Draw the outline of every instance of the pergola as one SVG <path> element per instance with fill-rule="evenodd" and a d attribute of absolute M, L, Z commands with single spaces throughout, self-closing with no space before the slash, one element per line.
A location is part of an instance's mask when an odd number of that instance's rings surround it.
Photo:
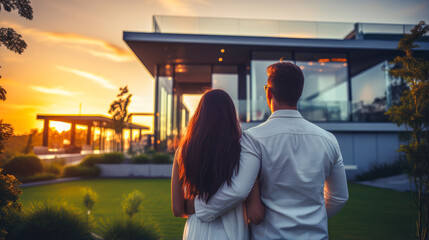
<path fill-rule="evenodd" d="M 100 115 L 39 115 L 38 113 L 37 118 L 39 120 L 44 120 L 43 135 L 43 146 L 48 148 L 49 124 L 50 121 L 56 121 L 63 122 L 71 124 L 71 129 L 70 144 L 71 146 L 75 145 L 76 133 L 76 125 L 82 125 L 87 126 L 87 133 L 86 144 L 89 145 L 91 144 L 92 132 L 93 127 L 100 127 L 100 133 L 99 138 L 100 150 L 102 147 L 102 136 L 105 129 L 114 129 L 114 120 L 108 117 Z M 132 139 L 132 134 L 133 130 L 139 130 L 139 140 L 141 140 L 142 134 L 142 130 L 149 130 L 149 127 L 142 125 L 126 122 L 125 125 L 125 129 L 130 129 L 130 139 Z"/>

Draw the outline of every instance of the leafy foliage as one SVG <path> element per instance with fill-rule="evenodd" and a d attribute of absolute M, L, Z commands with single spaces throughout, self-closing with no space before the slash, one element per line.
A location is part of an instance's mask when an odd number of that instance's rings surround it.
<path fill-rule="evenodd" d="M 1 121 L 0 119 L 0 154 L 2 154 L 5 147 L 5 144 L 8 139 L 13 135 L 13 129 L 11 125 L 9 124 L 3 123 L 2 119 Z"/>
<path fill-rule="evenodd" d="M 97 154 L 92 154 L 88 155 L 84 158 L 80 164 L 80 166 L 91 167 L 95 166 L 95 164 L 101 164 L 99 163 L 110 164 L 118 164 L 124 162 L 125 158 L 124 154 L 119 152 L 111 152 L 113 153 Z"/>
<path fill-rule="evenodd" d="M 105 223 L 102 235 L 103 239 L 108 240 L 126 239 L 127 240 L 138 240 L 142 239 L 147 240 L 155 240 L 160 239 L 159 235 L 159 231 L 157 227 L 152 225 L 152 226 L 145 224 L 141 222 L 128 220 L 117 220 Z"/>
<path fill-rule="evenodd" d="M 99 196 L 98 195 L 91 187 L 85 187 L 80 190 L 82 191 L 83 203 L 84 205 L 87 210 L 88 216 Z"/>
<path fill-rule="evenodd" d="M 26 49 L 27 45 L 23 39 L 21 35 L 16 32 L 11 28 L 2 27 L 0 30 L 0 45 L 5 45 L 7 49 L 20 54 Z M 33 20 L 33 10 L 30 4 L 30 0 L 0 0 L 0 12 L 3 10 L 10 12 L 17 9 L 20 16 L 25 18 L 29 20 Z M 1 86 L 0 88 L 0 100 L 5 100 L 5 96 L 6 92 Z"/>
<path fill-rule="evenodd" d="M 19 186 L 20 183 L 15 176 L 11 175 L 6 175 L 2 173 L 3 169 L 0 168 L 0 240 L 4 240 L 9 231 L 15 223 L 16 216 L 15 212 L 20 212 L 22 207 L 20 202 L 18 202 L 19 196 L 22 192 Z"/>
<path fill-rule="evenodd" d="M 19 15 L 29 20 L 32 20 L 33 18 L 33 10 L 30 4 L 30 0 L 0 0 L 0 11 L 2 10 L 2 6 L 5 11 L 10 12 L 13 10 L 19 9 L 18 10 Z"/>
<path fill-rule="evenodd" d="M 159 164 L 167 164 L 172 163 L 172 159 L 170 155 L 171 154 L 158 152 L 152 155 L 152 163 Z"/>
<path fill-rule="evenodd" d="M 51 173 L 38 173 L 33 176 L 25 177 L 21 179 L 21 182 L 24 183 L 34 182 L 43 181 L 53 180 L 58 178 L 58 175 Z"/>
<path fill-rule="evenodd" d="M 36 173 L 40 173 L 43 172 L 43 165 L 40 159 L 35 155 L 17 155 L 9 160 L 5 163 L 3 165 L 4 171 L 9 174 L 12 174 L 19 178 L 22 178 L 32 176 L 36 174 Z"/>
<path fill-rule="evenodd" d="M 19 224 L 12 230 L 10 239 L 31 239 L 35 240 L 54 239 L 68 240 L 81 239 L 83 240 L 88 239 L 93 239 L 91 232 L 92 228 L 92 221 L 87 222 L 86 218 L 82 213 L 82 212 L 68 205 L 64 202 L 51 200 L 49 201 L 39 202 L 34 204 L 29 211 L 24 214 Z"/>
<path fill-rule="evenodd" d="M 397 78 L 403 78 L 408 85 L 409 89 L 403 92 L 399 105 L 391 107 L 386 114 L 399 126 L 404 125 L 410 132 L 404 136 L 408 136 L 408 144 L 401 145 L 399 151 L 406 154 L 407 160 L 411 167 L 410 174 L 413 178 L 417 191 L 415 195 L 415 204 L 418 210 L 418 219 L 416 223 L 417 230 L 416 235 L 417 238 L 423 240 L 427 239 L 429 226 L 429 127 L 429 61 L 414 57 L 412 49 L 419 46 L 414 42 L 429 31 L 429 26 L 422 21 L 411 30 L 411 34 L 409 34 L 399 41 L 398 48 L 403 51 L 406 55 L 395 57 L 394 62 L 398 67 L 389 71 L 391 75 Z"/>
<path fill-rule="evenodd" d="M 131 162 L 132 160 L 132 163 L 140 164 L 144 164 L 151 163 L 151 157 L 150 157 L 146 154 L 139 154 L 141 155 L 136 155 L 132 157 Z"/>
<path fill-rule="evenodd" d="M 406 159 L 405 158 L 401 158 L 391 163 L 377 164 L 373 165 L 369 170 L 358 175 L 356 175 L 355 180 L 360 181 L 365 181 L 380 178 L 392 176 L 409 172 L 409 165 Z"/>
<path fill-rule="evenodd" d="M 117 96 L 117 99 L 112 102 L 109 109 L 108 113 L 111 114 L 114 121 L 115 126 L 115 132 L 118 134 L 122 133 L 122 131 L 125 127 L 125 120 L 126 120 L 128 116 L 128 112 L 127 108 L 131 101 L 132 94 L 129 93 L 128 86 L 123 87 L 119 88 L 120 92 Z"/>
<path fill-rule="evenodd" d="M 76 165 L 71 165 L 73 166 L 68 166 L 64 167 L 63 172 L 63 177 L 77 177 L 90 178 L 97 177 L 100 175 L 101 171 L 101 169 L 96 166 L 92 167 L 88 167 Z"/>
<path fill-rule="evenodd" d="M 140 191 L 136 190 L 133 191 L 133 192 L 127 195 L 124 195 L 124 199 L 121 203 L 125 214 L 132 218 L 140 211 L 140 205 L 143 199 L 143 195 Z"/>
<path fill-rule="evenodd" d="M 6 28 L 2 27 L 1 29 L 0 27 L 0 47 L 2 43 L 7 49 L 16 53 L 22 54 L 23 53 L 27 46 L 26 42 L 22 39 L 22 35 L 18 34 L 14 29 L 10 28 Z"/>

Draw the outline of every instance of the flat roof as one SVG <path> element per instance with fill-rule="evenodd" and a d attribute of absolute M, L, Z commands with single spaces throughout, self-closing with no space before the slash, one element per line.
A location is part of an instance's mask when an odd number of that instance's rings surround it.
<path fill-rule="evenodd" d="M 91 126 L 94 125 L 94 122 L 100 122 L 102 127 L 113 129 L 114 129 L 113 125 L 114 123 L 113 119 L 102 115 L 56 115 L 42 114 L 38 114 L 37 117 L 38 120 L 44 120 L 57 121 L 69 123 L 73 123 L 81 125 Z M 149 130 L 148 126 L 132 123 L 125 123 L 125 128 L 132 129 Z"/>
<path fill-rule="evenodd" d="M 225 65 L 248 64 L 251 57 L 252 51 L 265 51 L 269 52 L 288 51 L 312 51 L 336 53 L 346 52 L 348 55 L 349 62 L 362 62 L 363 65 L 367 61 L 396 56 L 401 53 L 397 50 L 398 41 L 393 40 L 365 40 L 347 39 L 343 40 L 333 39 L 316 39 L 294 38 L 268 37 L 244 36 L 216 35 L 190 34 L 157 33 L 139 32 L 131 32 L 123 31 L 123 38 L 124 40 L 140 61 L 152 76 L 155 76 L 156 68 L 156 64 L 216 64 Z M 429 42 L 418 42 L 419 47 L 414 50 L 426 55 L 429 50 Z M 362 69 L 351 69 L 352 76 L 360 72 Z M 225 49 L 225 53 L 221 54 L 220 49 Z M 223 61 L 219 63 L 218 58 L 222 57 Z"/>

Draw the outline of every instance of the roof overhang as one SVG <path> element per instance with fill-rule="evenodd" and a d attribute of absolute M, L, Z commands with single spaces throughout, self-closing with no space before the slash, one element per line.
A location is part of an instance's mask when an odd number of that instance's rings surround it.
<path fill-rule="evenodd" d="M 38 113 L 37 118 L 38 120 L 61 121 L 59 122 L 73 123 L 81 125 L 92 126 L 97 125 L 102 127 L 114 129 L 114 123 L 113 119 L 105 116 L 99 115 L 39 115 Z M 132 129 L 149 130 L 149 127 L 143 125 L 131 123 L 125 123 L 125 128 Z"/>
<path fill-rule="evenodd" d="M 179 34 L 134 32 L 123 32 L 123 38 L 139 60 L 150 73 L 155 76 L 157 64 L 248 64 L 251 58 L 252 51 L 317 51 L 344 52 L 348 53 L 349 62 L 360 61 L 374 60 L 374 57 L 380 56 L 384 58 L 396 56 L 401 53 L 397 50 L 398 42 L 387 40 L 355 40 L 313 39 L 265 37 L 213 35 Z M 429 51 L 429 42 L 419 42 L 416 51 L 422 51 L 426 55 Z M 351 73 L 360 72 L 358 69 L 354 70 L 352 69 Z M 218 60 L 220 56 L 224 60 L 220 63 Z M 221 54 L 220 49 L 225 49 L 225 53 Z"/>

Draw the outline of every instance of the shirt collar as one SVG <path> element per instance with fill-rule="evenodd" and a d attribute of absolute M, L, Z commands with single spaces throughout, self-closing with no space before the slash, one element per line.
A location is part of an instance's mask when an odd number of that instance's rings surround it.
<path fill-rule="evenodd" d="M 301 114 L 296 110 L 284 109 L 286 110 L 278 110 L 271 114 L 269 118 L 269 119 L 278 118 L 302 118 Z"/>

